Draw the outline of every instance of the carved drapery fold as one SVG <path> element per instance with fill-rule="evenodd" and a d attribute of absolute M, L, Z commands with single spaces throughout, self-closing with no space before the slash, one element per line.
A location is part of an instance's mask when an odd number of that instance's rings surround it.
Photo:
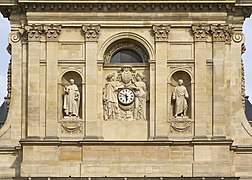
<path fill-rule="evenodd" d="M 170 25 L 153 25 L 152 28 L 154 34 L 155 40 L 156 41 L 167 41 L 168 39 L 168 35 L 170 31 Z"/>
<path fill-rule="evenodd" d="M 200 25 L 193 25 L 192 28 L 192 32 L 194 36 L 195 41 L 206 41 L 210 33 L 210 25 L 198 24 Z"/>
<path fill-rule="evenodd" d="M 85 37 L 85 40 L 88 41 L 97 41 L 99 36 L 100 29 L 100 25 L 83 25 L 82 28 L 83 33 Z"/>

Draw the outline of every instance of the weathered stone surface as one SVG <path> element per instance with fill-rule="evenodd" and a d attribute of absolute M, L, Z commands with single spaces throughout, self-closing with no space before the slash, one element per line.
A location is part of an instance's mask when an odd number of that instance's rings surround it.
<path fill-rule="evenodd" d="M 46 177 L 47 179 L 64 178 L 113 177 L 133 179 L 148 177 L 156 177 L 166 179 L 184 177 L 189 179 L 199 177 L 207 179 L 251 179 L 252 147 L 252 128 L 246 120 L 244 113 L 242 96 L 244 91 L 241 58 L 244 40 L 242 33 L 242 20 L 252 13 L 250 1 L 218 1 L 208 0 L 200 3 L 196 1 L 118 1 L 58 1 L 54 2 L 42 1 L 18 0 L 20 1 L 0 1 L 0 11 L 10 19 L 11 29 L 9 40 L 12 58 L 9 100 L 9 112 L 6 123 L 0 130 L 0 179 L 14 179 Z M 183 79 L 183 84 L 187 93 L 174 93 L 178 96 L 184 96 L 182 105 L 187 105 L 187 109 L 176 113 L 176 106 L 172 94 L 178 85 L 179 79 Z M 72 109 L 64 113 L 64 97 L 75 94 L 64 91 L 70 84 L 70 78 L 74 80 L 76 94 L 71 99 L 76 108 L 74 113 Z M 132 94 L 125 93 L 128 88 Z M 120 92 L 122 100 L 118 99 Z"/>

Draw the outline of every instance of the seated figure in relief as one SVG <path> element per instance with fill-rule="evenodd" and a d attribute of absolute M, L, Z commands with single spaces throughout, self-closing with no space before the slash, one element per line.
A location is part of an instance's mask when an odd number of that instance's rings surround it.
<path fill-rule="evenodd" d="M 187 98 L 189 97 L 186 87 L 183 85 L 183 81 L 184 80 L 180 79 L 178 81 L 178 86 L 176 86 L 172 95 L 172 98 L 175 102 L 175 118 L 179 116 L 183 117 L 186 116 L 188 106 L 187 102 Z"/>
<path fill-rule="evenodd" d="M 64 101 L 63 108 L 66 116 L 74 116 L 78 117 L 79 115 L 80 96 L 80 94 L 79 90 L 77 86 L 74 82 L 74 79 L 70 79 L 70 85 L 66 86 L 65 85 L 64 92 L 65 92 L 64 97 Z"/>

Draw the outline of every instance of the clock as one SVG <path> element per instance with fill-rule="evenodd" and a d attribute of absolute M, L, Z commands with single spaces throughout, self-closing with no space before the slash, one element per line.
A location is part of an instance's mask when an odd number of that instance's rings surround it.
<path fill-rule="evenodd" d="M 118 100 L 121 104 L 125 105 L 129 105 L 134 102 L 135 98 L 135 94 L 134 94 L 133 90 L 132 90 L 128 88 L 122 88 L 124 89 L 120 89 L 118 95 Z"/>

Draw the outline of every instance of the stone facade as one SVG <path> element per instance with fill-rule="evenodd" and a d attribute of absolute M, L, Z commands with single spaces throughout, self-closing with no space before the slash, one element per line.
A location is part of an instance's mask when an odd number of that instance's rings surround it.
<path fill-rule="evenodd" d="M 252 179 L 252 129 L 245 117 L 243 106 L 243 92 L 244 92 L 241 57 L 244 39 L 242 29 L 243 19 L 251 14 L 252 1 L 218 1 L 210 0 L 200 3 L 192 0 L 186 1 L 88 1 L 44 1 L 20 0 L 0 3 L 0 11 L 11 21 L 11 32 L 9 38 L 12 59 L 9 79 L 9 111 L 6 123 L 0 130 L 0 178 L 29 179 L 44 177 L 116 177 L 120 178 L 133 177 L 166 177 L 174 178 L 183 177 L 195 178 L 200 177 L 236 179 Z"/>

